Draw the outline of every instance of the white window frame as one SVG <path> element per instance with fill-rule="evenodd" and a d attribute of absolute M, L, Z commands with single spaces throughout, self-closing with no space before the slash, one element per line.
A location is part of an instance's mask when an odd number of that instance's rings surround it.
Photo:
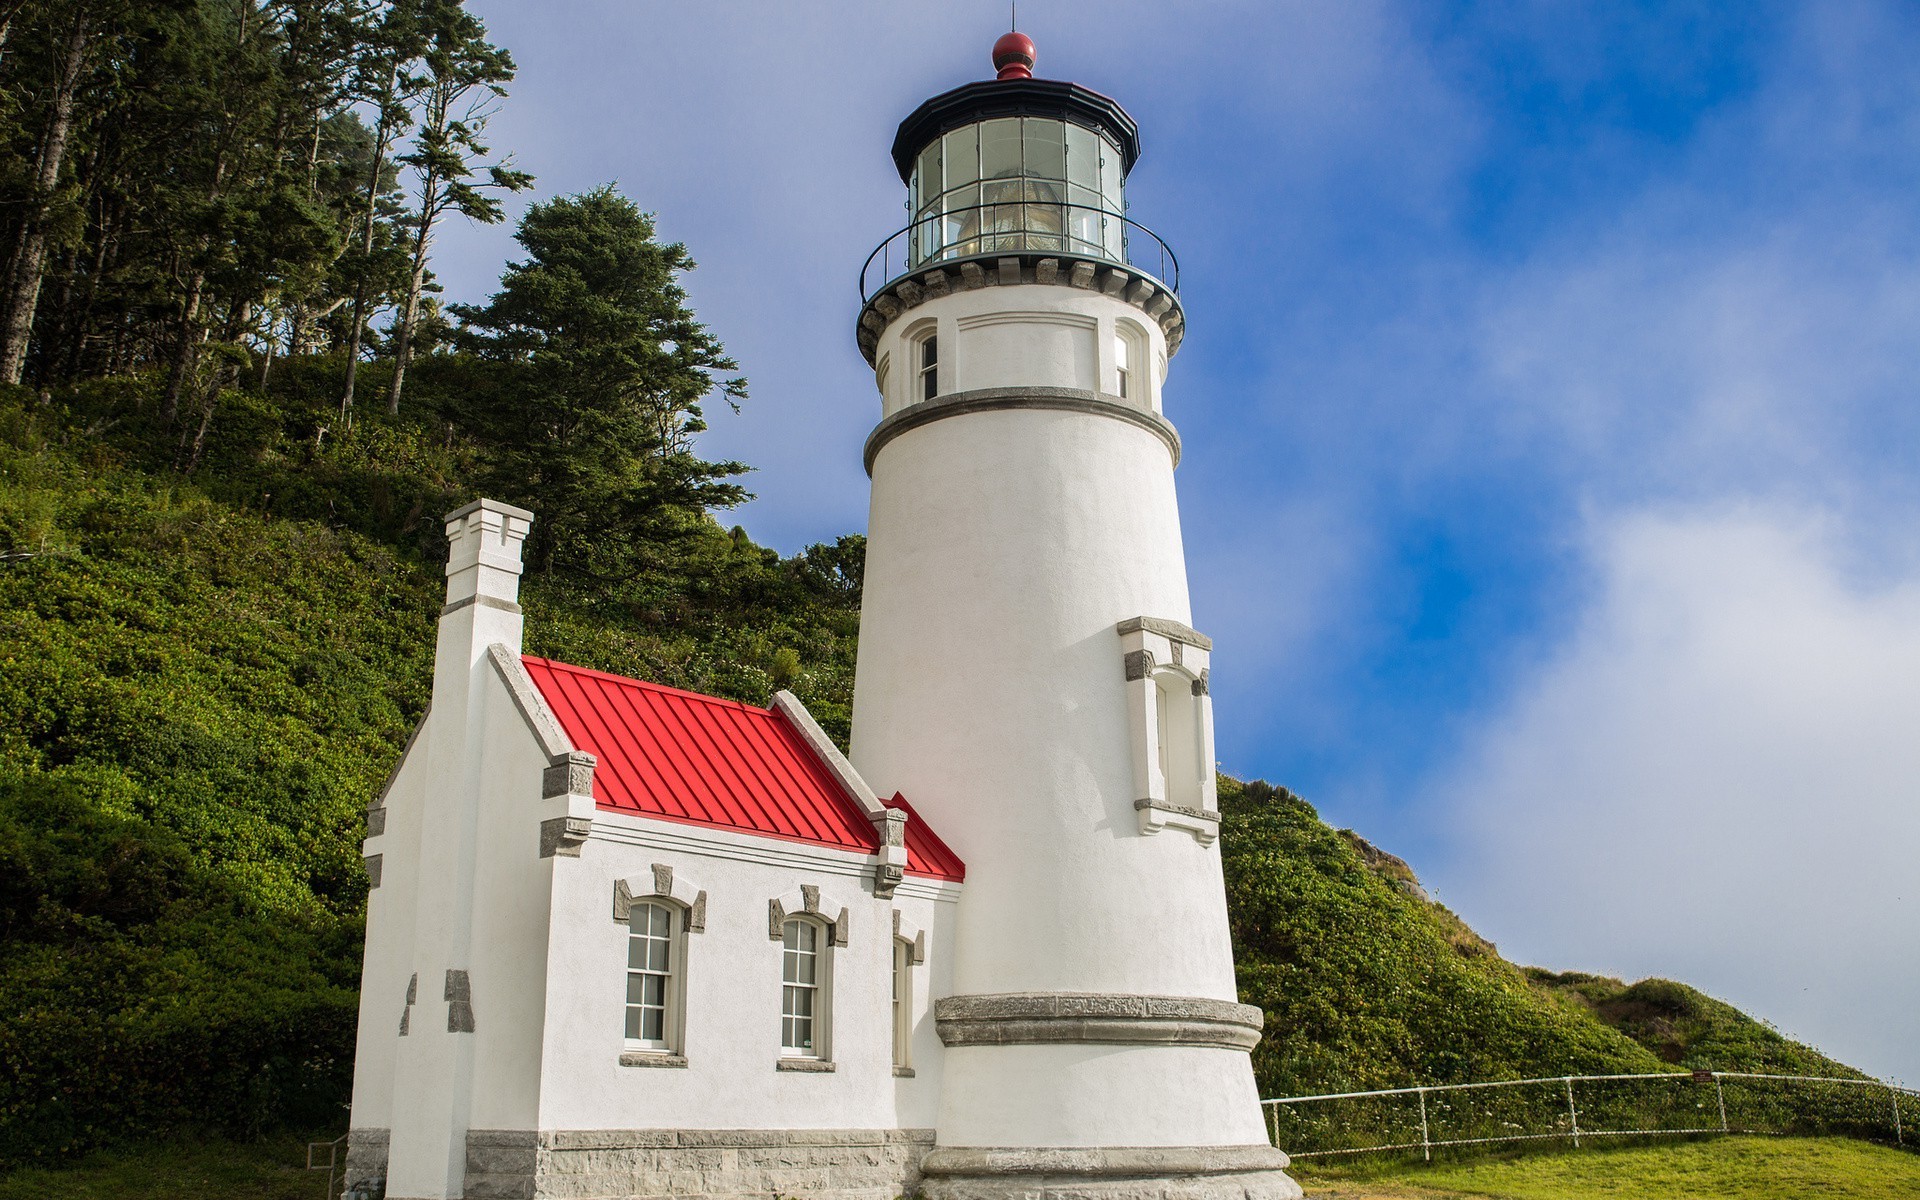
<path fill-rule="evenodd" d="M 940 393 L 939 369 L 940 365 L 940 342 L 937 326 L 930 326 L 913 339 L 913 385 L 909 403 L 920 403 L 937 397 Z M 928 361 L 929 350 L 932 354 L 932 362 Z"/>
<path fill-rule="evenodd" d="M 780 1052 L 782 1059 L 831 1061 L 831 1026 L 833 959 L 833 930 L 830 924 L 809 914 L 795 914 L 782 923 L 781 954 Z M 799 951 L 789 943 L 797 939 L 789 935 L 800 928 L 810 929 L 813 939 L 813 978 L 810 984 L 796 980 Z M 809 1021 L 812 1046 L 795 1045 L 793 1021 Z M 811 996 L 811 1014 L 804 1017 L 797 1013 L 794 1001 L 802 989 Z"/>
<path fill-rule="evenodd" d="M 892 943 L 892 1029 L 893 1063 L 896 1072 L 910 1073 L 912 1069 L 911 1042 L 912 1038 L 913 1008 L 912 968 L 915 948 L 913 942 L 903 937 L 895 936 Z"/>
<path fill-rule="evenodd" d="M 659 896 L 633 899 L 628 910 L 626 939 L 627 967 L 623 973 L 625 1000 L 622 1007 L 624 1047 L 636 1053 L 671 1055 L 680 1053 L 684 1029 L 685 990 L 686 910 L 676 902 Z M 631 1015 L 644 1005 L 635 1003 L 633 980 L 647 976 L 663 978 L 660 993 L 661 1028 L 658 1038 L 635 1037 L 629 1032 Z M 665 941 L 666 962 L 664 971 L 636 970 L 633 965 L 635 940 Z M 663 914 L 666 927 L 664 939 L 654 937 L 651 931 L 636 935 L 633 922 L 644 914 L 649 921 L 655 911 Z"/>
<path fill-rule="evenodd" d="M 1115 321 L 1113 346 L 1114 394 L 1133 406 L 1150 411 L 1157 411 L 1153 405 L 1154 383 L 1146 368 L 1149 355 L 1148 340 L 1144 331 L 1137 323 L 1123 319 Z"/>

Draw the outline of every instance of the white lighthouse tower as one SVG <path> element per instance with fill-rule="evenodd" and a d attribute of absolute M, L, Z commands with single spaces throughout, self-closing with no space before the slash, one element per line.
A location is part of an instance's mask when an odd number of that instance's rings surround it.
<path fill-rule="evenodd" d="M 1162 410 L 1162 383 L 1185 328 L 1174 258 L 1157 237 L 1124 216 L 1124 181 L 1139 152 L 1136 124 L 1115 101 L 1078 85 L 1032 78 L 1033 42 L 1010 33 L 993 48 L 998 77 L 931 98 L 902 123 L 893 150 L 915 220 L 870 259 L 857 335 L 883 395 L 882 418 L 865 445 L 872 500 L 852 739 L 852 763 L 878 789 L 904 792 L 970 866 L 953 920 L 951 992 L 934 1003 L 943 1061 L 935 1148 L 923 1163 L 927 1196 L 1298 1197 L 1283 1154 L 1268 1145 L 1248 1053 L 1261 1034 L 1261 1013 L 1237 1001 L 1217 835 L 1207 637 L 1193 629 L 1174 481 L 1181 440 Z"/>

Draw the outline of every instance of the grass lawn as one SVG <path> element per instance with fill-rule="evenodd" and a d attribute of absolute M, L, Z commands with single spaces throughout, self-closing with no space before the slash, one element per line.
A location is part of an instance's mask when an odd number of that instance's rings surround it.
<path fill-rule="evenodd" d="M 1525 1154 L 1437 1164 L 1298 1162 L 1294 1171 L 1311 1200 L 1626 1200 L 1799 1200 L 1920 1200 L 1920 1154 L 1843 1139 L 1733 1137 L 1694 1142 Z"/>
<path fill-rule="evenodd" d="M 203 1142 L 96 1153 L 56 1168 L 29 1168 L 0 1176 L 0 1200 L 324 1200 L 327 1172 L 305 1172 L 305 1141 L 284 1137 L 253 1143 Z"/>

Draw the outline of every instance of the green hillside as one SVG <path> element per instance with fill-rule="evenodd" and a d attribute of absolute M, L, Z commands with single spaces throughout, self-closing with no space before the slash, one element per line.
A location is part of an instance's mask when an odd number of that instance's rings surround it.
<path fill-rule="evenodd" d="M 1281 1096 L 1543 1075 L 1654 1072 L 1682 1067 L 1858 1077 L 1860 1073 L 1683 984 L 1653 978 L 1635 983 L 1514 966 L 1444 907 L 1428 900 L 1407 865 L 1351 832 L 1327 827 L 1309 803 L 1281 787 L 1221 779 L 1222 842 L 1241 996 L 1267 1011 L 1267 1036 L 1254 1055 L 1263 1095 Z"/>

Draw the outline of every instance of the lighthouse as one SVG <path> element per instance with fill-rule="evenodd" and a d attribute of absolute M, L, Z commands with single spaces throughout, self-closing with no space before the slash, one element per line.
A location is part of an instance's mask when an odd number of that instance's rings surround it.
<path fill-rule="evenodd" d="M 856 335 L 880 391 L 880 418 L 863 446 L 872 494 L 850 759 L 879 793 L 903 792 L 969 867 L 952 919 L 949 991 L 932 1002 L 943 1062 L 933 1148 L 922 1164 L 925 1196 L 1298 1197 L 1265 1133 L 1249 1056 L 1261 1033 L 1261 1012 L 1237 1001 L 1218 840 L 1208 637 L 1193 628 L 1175 484 L 1182 444 L 1162 392 L 1186 327 L 1173 251 L 1128 215 L 1124 190 L 1141 148 L 1136 122 L 1116 101 L 1078 84 L 1035 78 L 1032 40 L 1011 32 L 994 45 L 995 77 L 930 98 L 901 123 L 891 154 L 909 194 L 910 222 L 867 261 Z"/>

